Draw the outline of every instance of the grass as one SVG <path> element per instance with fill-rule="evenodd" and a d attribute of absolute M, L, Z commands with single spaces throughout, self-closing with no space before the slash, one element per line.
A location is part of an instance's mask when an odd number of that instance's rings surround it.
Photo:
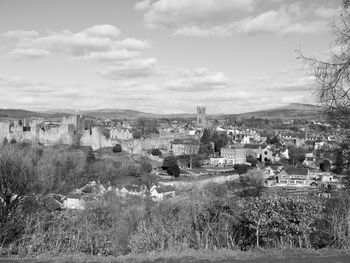
<path fill-rule="evenodd" d="M 148 262 L 151 263 L 161 262 L 170 263 L 180 262 L 197 263 L 225 262 L 250 263 L 263 263 L 267 262 L 284 263 L 317 263 L 336 262 L 341 263 L 350 262 L 350 252 L 342 250 L 333 250 L 327 249 L 319 250 L 297 249 L 275 250 L 253 250 L 244 252 L 242 251 L 224 250 L 210 251 L 182 250 L 175 249 L 159 253 L 151 253 L 136 255 L 128 255 L 116 257 L 89 256 L 84 254 L 70 255 L 43 255 L 33 258 L 11 259 L 0 259 L 0 263 L 22 263 L 33 262 L 37 263 L 48 262 L 56 263 L 75 262 L 79 263 L 86 262 L 98 262 L 105 263 L 109 262 L 114 263 L 129 263 L 127 262 L 144 263 Z"/>

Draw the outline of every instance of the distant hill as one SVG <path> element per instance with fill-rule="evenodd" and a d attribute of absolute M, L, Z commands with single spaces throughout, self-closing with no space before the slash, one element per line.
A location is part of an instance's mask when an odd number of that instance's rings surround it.
<path fill-rule="evenodd" d="M 16 119 L 21 118 L 37 117 L 46 118 L 58 118 L 67 115 L 71 115 L 80 114 L 89 118 L 95 119 L 99 118 L 104 119 L 124 119 L 122 118 L 131 119 L 136 119 L 141 117 L 146 118 L 195 118 L 197 114 L 165 114 L 147 113 L 133 110 L 123 109 L 108 109 L 86 110 L 82 110 L 78 111 L 70 109 L 60 109 L 41 112 L 29 111 L 18 109 L 0 109 L 0 118 L 12 118 Z M 244 117 L 249 118 L 253 117 L 258 118 L 266 118 L 271 119 L 275 118 L 288 119 L 305 119 L 310 118 L 315 119 L 315 117 L 320 116 L 319 107 L 313 105 L 293 103 L 285 106 L 272 109 L 238 114 L 207 115 L 209 119 L 238 118 Z"/>
<path fill-rule="evenodd" d="M 243 118 L 241 117 L 248 118 L 254 117 L 257 118 L 261 118 L 274 119 L 278 118 L 283 119 L 314 119 L 317 117 L 321 117 L 320 107 L 309 104 L 305 104 L 293 103 L 288 105 L 276 108 L 266 110 L 237 114 L 223 115 L 227 118 L 228 117 Z"/>
<path fill-rule="evenodd" d="M 44 117 L 47 115 L 38 112 L 30 111 L 19 109 L 0 109 L 0 118 L 17 118 L 15 119 L 34 117 Z"/>

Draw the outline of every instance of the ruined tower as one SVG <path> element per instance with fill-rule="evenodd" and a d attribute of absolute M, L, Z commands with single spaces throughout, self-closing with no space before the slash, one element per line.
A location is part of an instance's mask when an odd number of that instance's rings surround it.
<path fill-rule="evenodd" d="M 207 123 L 206 118 L 206 107 L 202 105 L 201 106 L 197 106 L 197 127 L 205 128 Z"/>

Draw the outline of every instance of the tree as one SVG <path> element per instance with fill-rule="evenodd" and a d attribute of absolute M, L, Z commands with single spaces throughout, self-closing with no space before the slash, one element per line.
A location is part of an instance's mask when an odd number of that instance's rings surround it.
<path fill-rule="evenodd" d="M 8 144 L 8 140 L 7 137 L 5 137 L 2 142 L 2 145 L 4 145 Z"/>
<path fill-rule="evenodd" d="M 214 132 L 212 136 L 211 141 L 213 141 L 214 145 L 214 152 L 220 152 L 221 148 L 222 148 L 227 145 L 229 141 L 228 137 L 226 133 L 222 133 Z"/>
<path fill-rule="evenodd" d="M 298 163 L 302 163 L 305 159 L 305 154 L 303 149 L 301 148 L 299 148 L 292 146 L 288 148 L 289 161 L 290 165 L 297 165 Z"/>
<path fill-rule="evenodd" d="M 250 165 L 242 164 L 236 164 L 233 166 L 235 170 L 239 175 L 247 173 L 248 171 L 251 167 Z"/>
<path fill-rule="evenodd" d="M 8 228 L 11 221 L 16 220 L 15 218 L 18 213 L 22 213 L 17 211 L 22 208 L 27 208 L 23 206 L 26 201 L 34 193 L 39 191 L 40 189 L 38 180 L 32 164 L 29 158 L 27 158 L 25 152 L 18 149 L 19 148 L 10 144 L 0 148 L 0 229 L 4 230 L 6 229 L 11 232 Z M 7 231 L 1 232 L 0 237 L 0 242 L 4 241 L 3 239 L 7 237 L 6 232 Z M 12 231 L 18 231 L 16 229 Z"/>
<path fill-rule="evenodd" d="M 168 174 L 174 176 L 174 177 L 178 177 L 180 174 L 180 169 L 177 163 L 177 161 L 175 157 L 173 156 L 167 156 L 169 157 L 165 157 L 163 163 L 163 167 L 166 168 Z"/>
<path fill-rule="evenodd" d="M 329 58 L 323 61 L 305 56 L 299 52 L 299 58 L 310 65 L 317 82 L 317 86 L 316 93 L 326 116 L 328 116 L 330 121 L 336 124 L 340 124 L 346 127 L 350 127 L 350 54 L 349 50 L 350 38 L 350 15 L 349 0 L 343 0 L 341 15 L 336 19 L 334 30 L 335 39 L 333 41 L 337 51 L 332 53 Z"/>
<path fill-rule="evenodd" d="M 336 174 L 340 174 L 343 171 L 344 167 L 344 160 L 343 153 L 342 149 L 338 149 L 336 152 L 335 169 L 333 170 Z"/>
<path fill-rule="evenodd" d="M 240 193 L 241 197 L 249 197 L 247 196 L 254 197 L 259 197 L 264 187 L 264 175 L 262 171 L 258 170 L 250 170 L 245 174 L 240 176 L 239 179 L 240 184 L 242 188 L 242 192 Z"/>
<path fill-rule="evenodd" d="M 210 130 L 208 129 L 204 129 L 203 134 L 200 140 L 200 143 L 204 145 L 207 145 L 211 143 L 211 139 Z"/>
<path fill-rule="evenodd" d="M 12 145 L 17 143 L 16 139 L 14 138 L 13 137 L 10 141 L 10 145 L 11 143 Z"/>
<path fill-rule="evenodd" d="M 271 137 L 270 144 L 276 144 L 274 145 L 280 144 L 280 141 L 278 137 L 276 136 L 275 135 L 272 139 Z"/>
<path fill-rule="evenodd" d="M 122 146 L 120 144 L 116 144 L 113 148 L 114 149 L 112 149 L 114 153 L 117 153 L 122 152 Z"/>
<path fill-rule="evenodd" d="M 320 169 L 324 172 L 328 172 L 330 170 L 331 166 L 331 165 L 330 161 L 326 159 L 327 160 L 325 160 L 321 163 L 320 164 Z"/>
<path fill-rule="evenodd" d="M 203 134 L 200 140 L 200 147 L 198 153 L 207 156 L 207 157 L 212 154 L 214 149 L 213 150 L 211 139 L 210 130 L 208 129 L 204 129 Z"/>
<path fill-rule="evenodd" d="M 81 142 L 82 134 L 80 132 L 76 132 L 72 137 L 72 145 L 77 148 L 79 148 L 81 146 Z"/>
<path fill-rule="evenodd" d="M 157 148 L 151 150 L 151 154 L 154 156 L 158 156 L 161 157 L 162 156 L 162 152 Z"/>
<path fill-rule="evenodd" d="M 251 164 L 252 167 L 256 167 L 258 163 L 258 160 L 252 156 L 250 154 L 248 157 L 247 155 L 246 162 Z"/>
<path fill-rule="evenodd" d="M 140 139 L 141 135 L 142 134 L 138 131 L 137 130 L 133 131 L 132 135 L 134 137 L 132 138 L 139 139 Z"/>

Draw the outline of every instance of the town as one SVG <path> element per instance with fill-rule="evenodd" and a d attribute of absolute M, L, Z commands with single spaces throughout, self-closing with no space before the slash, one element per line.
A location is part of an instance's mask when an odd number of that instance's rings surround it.
<path fill-rule="evenodd" d="M 221 263 L 294 262 L 303 263 L 350 262 L 350 0 L 329 1 L 325 0 L 294 1 L 290 0 L 128 0 L 43 1 L 0 0 L 0 263 L 83 262 L 147 263 L 164 262 Z"/>
<path fill-rule="evenodd" d="M 315 195 L 321 197 L 328 197 L 346 188 L 347 178 L 345 173 L 349 168 L 348 156 L 339 145 L 347 140 L 347 130 L 340 127 L 332 128 L 330 124 L 314 120 L 290 120 L 286 121 L 262 119 L 208 119 L 205 106 L 197 106 L 197 117 L 193 119 L 136 119 L 132 120 L 104 119 L 87 119 L 80 115 L 64 116 L 60 119 L 53 120 L 45 119 L 22 119 L 0 121 L 0 139 L 3 144 L 29 144 L 44 148 L 62 145 L 68 145 L 88 149 L 94 155 L 101 155 L 100 152 L 123 156 L 130 156 L 131 161 L 141 156 L 151 168 L 142 175 L 147 178 L 147 173 L 157 179 L 151 184 L 143 180 L 126 184 L 113 184 L 113 180 L 103 181 L 96 177 L 85 185 L 75 185 L 76 188 L 65 196 L 58 192 L 50 194 L 61 194 L 60 198 L 55 199 L 57 209 L 84 209 L 89 202 L 97 201 L 101 196 L 112 191 L 119 196 L 125 197 L 129 195 L 143 197 L 149 196 L 155 201 L 176 197 L 182 190 L 190 188 L 197 184 L 206 184 L 234 182 L 247 175 L 254 174 L 258 179 L 258 185 L 252 187 L 263 187 L 267 192 L 274 188 L 294 195 Z"/>

